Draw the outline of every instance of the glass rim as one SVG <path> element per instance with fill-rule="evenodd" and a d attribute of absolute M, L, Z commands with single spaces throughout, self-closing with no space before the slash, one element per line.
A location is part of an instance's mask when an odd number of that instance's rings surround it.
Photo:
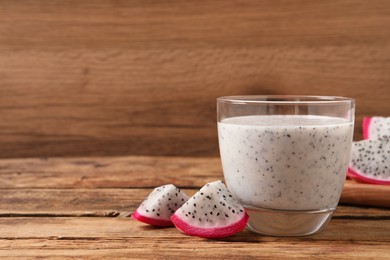
<path fill-rule="evenodd" d="M 267 104 L 286 105 L 309 104 L 337 104 L 344 103 L 349 104 L 353 104 L 356 102 L 353 98 L 338 96 L 330 96 L 308 95 L 238 95 L 236 96 L 223 96 L 217 98 L 217 103 L 240 104 Z"/>

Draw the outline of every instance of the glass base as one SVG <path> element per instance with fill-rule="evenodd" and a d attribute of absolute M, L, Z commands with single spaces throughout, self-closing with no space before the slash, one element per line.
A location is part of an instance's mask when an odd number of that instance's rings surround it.
<path fill-rule="evenodd" d="M 249 221 L 247 225 L 250 230 L 257 233 L 274 236 L 302 236 L 314 234 L 322 230 L 330 220 L 335 208 L 324 209 L 315 211 L 296 210 L 278 210 L 259 208 L 248 206 L 244 206 L 245 209 L 250 217 Z"/>

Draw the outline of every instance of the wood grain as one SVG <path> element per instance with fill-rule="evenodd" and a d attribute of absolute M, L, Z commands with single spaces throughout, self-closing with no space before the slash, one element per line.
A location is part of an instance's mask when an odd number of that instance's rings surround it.
<path fill-rule="evenodd" d="M 192 158 L 188 157 L 160 156 L 129 156 L 125 157 L 91 157 L 69 158 L 42 158 L 20 159 L 0 159 L 0 189 L 25 189 L 30 193 L 29 189 L 44 189 L 48 191 L 52 189 L 83 188 L 152 188 L 169 183 L 172 183 L 181 188 L 198 189 L 206 183 L 220 179 L 223 180 L 223 176 L 220 159 L 215 157 L 206 158 L 202 157 Z M 390 187 L 357 183 L 347 179 L 341 198 L 342 203 L 371 206 L 390 207 L 389 199 Z M 18 201 L 24 201 L 30 199 L 26 197 Z"/>
<path fill-rule="evenodd" d="M 368 205 L 375 206 L 386 207 L 390 208 L 390 185 L 377 185 L 361 183 L 356 182 L 352 180 L 347 180 L 344 186 L 343 192 L 341 197 L 340 202 L 344 203 L 348 203 L 358 205 Z"/>
<path fill-rule="evenodd" d="M 7 159 L 0 160 L 0 188 L 126 188 L 147 187 L 152 188 L 168 183 L 172 183 L 182 188 L 197 188 L 202 187 L 205 183 L 219 179 L 223 179 L 221 165 L 219 158 L 196 158 L 176 157 L 138 156 L 128 156 L 126 157 L 103 157 L 57 158 Z"/>
<path fill-rule="evenodd" d="M 326 229 L 315 235 L 294 238 L 284 237 L 272 237 L 255 234 L 246 230 L 228 238 L 216 240 L 208 240 L 184 235 L 174 228 L 154 228 L 131 219 L 129 216 L 153 187 L 163 183 L 173 182 L 186 185 L 185 191 L 191 195 L 208 180 L 212 180 L 221 174 L 219 158 L 162 157 L 131 156 L 130 157 L 31 159 L 0 159 L 0 258 L 13 259 L 18 257 L 26 259 L 57 258 L 110 259 L 192 259 L 207 258 L 226 259 L 230 258 L 239 259 L 257 258 L 266 259 L 310 258 L 337 259 L 386 259 L 390 254 L 390 218 L 389 209 L 371 207 L 339 206 Z"/>
<path fill-rule="evenodd" d="M 36 239 L 0 240 L 1 244 L 6 245 L 5 251 L 0 249 L 0 256 L 11 258 L 20 257 L 27 259 L 53 258 L 58 259 L 78 258 L 87 259 L 175 259 L 183 258 L 188 259 L 202 259 L 210 257 L 210 251 L 215 252 L 212 259 L 227 259 L 231 258 L 238 259 L 258 258 L 267 259 L 289 259 L 286 255 L 297 258 L 336 259 L 388 259 L 389 251 L 386 246 L 386 243 L 379 243 L 363 244 L 347 242 L 330 243 L 324 242 L 312 242 L 306 243 L 299 241 L 302 246 L 302 250 L 297 250 L 297 244 L 289 242 L 271 243 L 231 243 L 203 241 L 201 242 L 193 242 L 189 245 L 181 238 L 180 243 L 176 243 L 176 239 L 164 238 L 153 238 L 152 243 L 150 238 L 145 239 L 141 238 L 133 239 L 122 238 L 112 239 L 60 239 L 52 238 L 48 240 L 44 239 Z M 359 247 L 358 252 L 355 247 Z"/>
<path fill-rule="evenodd" d="M 204 240 L 202 239 L 189 237 L 184 235 L 175 228 L 155 228 L 136 221 L 131 219 L 113 218 L 1 218 L 0 221 L 2 228 L 1 238 L 46 238 L 51 236 L 61 238 L 67 237 L 72 238 L 96 238 L 100 237 L 104 234 L 112 238 L 156 237 L 170 237 L 175 238 L 180 237 L 193 240 Z M 236 241 L 242 238 L 246 238 L 245 242 L 276 241 L 280 242 L 287 241 L 311 241 L 315 240 L 330 241 L 348 241 L 352 240 L 367 241 L 372 241 L 374 236 L 377 242 L 390 242 L 390 230 L 382 228 L 388 226 L 390 220 L 377 221 L 367 220 L 366 222 L 371 224 L 371 231 L 363 221 L 343 220 L 334 220 L 327 226 L 328 231 L 306 237 L 288 238 L 280 238 L 257 235 L 247 230 L 231 237 L 222 239 L 222 241 Z M 339 228 L 344 225 L 343 229 Z"/>
<path fill-rule="evenodd" d="M 20 189 L 4 189 L 0 190 L 0 217 L 19 217 L 23 216 L 38 217 L 129 217 L 131 213 L 135 211 L 142 202 L 152 190 L 147 188 L 139 189 L 121 189 L 117 188 L 113 189 L 107 188 L 101 189 L 32 189 L 18 188 Z M 372 207 L 365 207 L 339 206 L 332 217 L 335 219 L 352 219 L 373 220 L 377 219 L 386 220 L 390 220 L 390 214 L 388 209 L 384 209 Z M 190 197 L 199 189 L 183 189 Z"/>
<path fill-rule="evenodd" d="M 0 218 L 0 226 L 2 231 L 0 235 L 0 256 L 27 256 L 34 257 L 47 256 L 49 251 L 60 257 L 73 256 L 107 256 L 111 252 L 111 257 L 118 255 L 139 258 L 153 258 L 166 256 L 179 258 L 188 254 L 190 259 L 209 257 L 212 249 L 216 258 L 221 259 L 229 256 L 239 260 L 244 257 L 269 257 L 320 256 L 325 258 L 334 257 L 341 259 L 361 257 L 387 257 L 390 249 L 386 246 L 390 241 L 390 230 L 382 228 L 390 224 L 389 220 L 376 221 L 332 220 L 324 232 L 312 236 L 300 238 L 279 238 L 262 236 L 246 231 L 225 239 L 217 240 L 208 240 L 185 236 L 173 228 L 156 229 L 144 225 L 133 220 L 114 218 L 15 218 Z M 181 242 L 177 244 L 179 238 Z"/>
<path fill-rule="evenodd" d="M 35 1 L 0 1 L 0 157 L 128 155 L 160 155 L 205 156 L 218 154 L 215 120 L 215 98 L 222 95 L 245 94 L 306 94 L 351 96 L 357 99 L 357 119 L 355 140 L 361 138 L 360 124 L 363 115 L 389 115 L 390 77 L 390 5 L 386 0 L 364 1 L 345 0 L 333 2 L 299 0 L 295 1 L 176 1 L 161 2 L 157 1 Z"/>

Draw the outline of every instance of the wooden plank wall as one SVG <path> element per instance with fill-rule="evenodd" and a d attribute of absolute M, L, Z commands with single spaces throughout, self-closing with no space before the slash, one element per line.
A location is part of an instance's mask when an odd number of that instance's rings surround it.
<path fill-rule="evenodd" d="M 247 94 L 303 94 L 352 96 L 357 99 L 357 123 L 355 139 L 361 139 L 360 123 L 363 115 L 390 115 L 390 2 L 386 0 L 345 0 L 333 1 L 311 0 L 173 1 L 148 0 L 136 1 L 114 1 L 0 0 L 0 157 L 122 155 L 131 154 L 201 156 L 218 155 L 216 125 L 215 98 L 222 95 Z"/>

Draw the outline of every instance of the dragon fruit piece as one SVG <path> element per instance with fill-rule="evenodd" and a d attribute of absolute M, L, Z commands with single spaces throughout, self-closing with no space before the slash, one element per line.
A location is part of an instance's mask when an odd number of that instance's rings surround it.
<path fill-rule="evenodd" d="M 363 120 L 363 135 L 364 139 L 371 139 L 378 140 L 386 138 L 390 138 L 390 117 L 364 117 Z"/>
<path fill-rule="evenodd" d="M 142 203 L 139 207 L 131 216 L 132 218 L 141 222 L 155 226 L 174 226 L 170 219 L 170 218 L 175 212 L 179 208 L 187 201 L 189 197 L 185 193 L 175 186 L 171 184 L 168 184 L 155 188 L 149 195 Z"/>
<path fill-rule="evenodd" d="M 390 185 L 390 139 L 385 139 L 381 140 L 365 140 L 353 143 L 352 147 L 352 151 L 351 158 L 348 170 L 348 176 L 362 182 L 370 183 L 375 184 L 381 184 Z"/>
<path fill-rule="evenodd" d="M 229 236 L 241 231 L 244 229 L 248 221 L 249 217 L 240 203 L 233 196 L 223 183 L 220 181 L 215 181 L 205 185 L 180 208 L 176 212 L 171 218 L 172 221 L 177 228 L 187 235 L 196 236 L 206 238 L 219 238 Z"/>

